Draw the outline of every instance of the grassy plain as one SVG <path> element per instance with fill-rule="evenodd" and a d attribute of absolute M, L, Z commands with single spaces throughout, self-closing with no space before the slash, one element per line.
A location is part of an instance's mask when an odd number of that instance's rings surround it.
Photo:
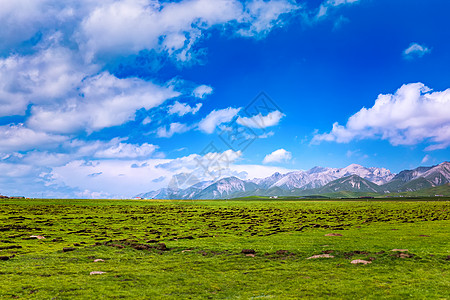
<path fill-rule="evenodd" d="M 262 299 L 331 298 L 450 299 L 449 262 L 450 248 L 450 203 L 446 197 L 438 201 L 300 201 L 279 201 L 259 199 L 243 201 L 71 200 L 19 199 L 0 199 L 0 264 L 0 298 L 66 299 L 119 298 L 152 299 Z M 330 254 L 333 258 L 306 259 L 317 254 Z M 356 259 L 371 261 L 366 265 L 349 263 Z M 242 249 L 252 249 L 256 253 L 243 254 Z M 90 275 L 91 271 L 101 271 L 105 274 Z M 392 249 L 407 249 L 407 252 L 393 252 Z M 329 233 L 337 233 L 343 236 L 324 236 Z M 29 238 L 34 235 L 45 239 Z M 104 262 L 93 262 L 100 258 Z"/>

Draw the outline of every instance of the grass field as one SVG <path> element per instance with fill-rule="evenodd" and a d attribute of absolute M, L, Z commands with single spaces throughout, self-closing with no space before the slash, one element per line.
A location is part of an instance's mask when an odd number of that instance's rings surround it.
<path fill-rule="evenodd" d="M 0 298 L 66 299 L 121 298 L 150 299 L 260 299 L 335 298 L 450 299 L 449 265 L 450 261 L 450 202 L 445 198 L 440 201 L 281 201 L 259 199 L 243 201 L 72 200 L 0 199 Z M 312 255 L 327 254 L 334 257 L 309 259 Z M 357 258 L 371 263 L 365 264 L 351 264 Z M 403 249 L 408 251 L 399 252 L 392 249 Z M 106 273 L 89 275 L 96 271 Z M 325 236 L 331 233 L 339 234 L 334 236 Z"/>

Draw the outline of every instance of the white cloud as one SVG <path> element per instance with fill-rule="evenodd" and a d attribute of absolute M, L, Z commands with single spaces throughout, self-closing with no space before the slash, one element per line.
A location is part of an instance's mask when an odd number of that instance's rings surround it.
<path fill-rule="evenodd" d="M 151 156 L 155 151 L 158 147 L 152 144 L 145 143 L 141 145 L 130 144 L 126 143 L 117 143 L 119 144 L 114 144 L 103 149 L 99 149 L 94 153 L 93 157 L 100 158 L 145 158 Z"/>
<path fill-rule="evenodd" d="M 14 55 L 0 60 L 0 116 L 15 115 L 21 115 L 25 113 L 28 104 L 47 104 L 58 99 L 72 96 L 76 93 L 75 89 L 86 75 L 86 71 L 94 70 L 96 66 L 84 66 L 75 58 L 73 53 L 70 50 L 57 46 L 45 49 L 33 54 L 24 56 Z"/>
<path fill-rule="evenodd" d="M 414 145 L 421 142 L 432 143 L 425 150 L 444 149 L 450 145 L 450 89 L 439 92 L 433 92 L 422 83 L 404 84 L 395 94 L 379 95 L 373 107 L 368 109 L 364 108 L 349 118 L 345 126 L 334 123 L 330 133 L 316 134 L 311 143 L 319 143 L 323 141 L 334 141 L 340 143 L 347 143 L 356 139 L 378 138 L 389 141 L 393 145 Z"/>
<path fill-rule="evenodd" d="M 0 162 L 0 179 L 2 179 L 2 177 L 13 178 L 19 178 L 27 177 L 27 180 L 28 179 L 34 175 L 36 176 L 37 175 L 34 170 L 33 166 L 19 163 L 13 163 L 15 164 Z"/>
<path fill-rule="evenodd" d="M 72 153 L 52 153 L 35 151 L 22 155 L 16 154 L 15 163 L 0 160 L 0 184 L 9 188 L 1 191 L 9 195 L 16 194 L 30 196 L 64 197 L 105 198 L 114 198 L 131 197 L 140 192 L 145 192 L 169 186 L 174 175 L 182 173 L 193 175 L 191 183 L 216 179 L 232 176 L 236 176 L 242 179 L 267 176 L 277 172 L 285 173 L 291 170 L 274 167 L 258 165 L 240 165 L 236 163 L 242 156 L 242 152 L 229 150 L 221 152 L 213 152 L 202 155 L 194 154 L 174 159 L 150 158 L 146 156 L 147 152 L 151 155 L 153 150 L 156 146 L 145 144 L 141 145 L 125 144 L 120 138 L 109 142 L 99 141 L 88 142 L 77 140 L 65 144 L 64 149 L 73 149 Z M 27 186 L 17 191 L 14 186 Z M 207 171 L 204 166 L 208 166 Z"/>
<path fill-rule="evenodd" d="M 186 132 L 191 129 L 185 124 L 174 122 L 169 125 L 169 129 L 167 130 L 165 126 L 158 128 L 157 132 L 157 136 L 160 137 L 168 138 L 172 137 L 175 133 L 182 133 Z"/>
<path fill-rule="evenodd" d="M 239 28 L 252 28 L 251 32 L 265 32 L 276 25 L 281 25 L 282 21 L 274 22 L 281 12 L 288 12 L 287 7 L 296 8 L 290 1 L 282 0 L 247 2 L 245 8 L 241 2 L 233 0 L 186 0 L 178 2 L 163 2 L 142 0 L 104 1 L 73 1 L 63 4 L 47 0 L 2 2 L 0 17 L 2 24 L 14 24 L 14 26 L 5 26 L 0 35 L 4 34 L 5 39 L 11 39 L 18 34 L 26 40 L 38 32 L 43 32 L 44 37 L 34 49 L 35 53 L 27 55 L 14 55 L 0 60 L 0 116 L 24 114 L 29 104 L 32 104 L 32 116 L 27 122 L 28 126 L 34 128 L 41 126 L 49 132 L 71 133 L 84 129 L 89 132 L 121 124 L 132 119 L 136 109 L 154 107 L 166 99 L 180 94 L 170 90 L 161 98 L 156 88 L 149 92 L 152 84 L 138 79 L 119 79 L 108 73 L 95 74 L 102 67 L 82 60 L 82 56 L 89 57 L 105 54 L 136 53 L 143 49 L 155 49 L 176 57 L 179 61 L 186 61 L 195 56 L 193 45 L 202 36 L 202 32 L 214 26 L 227 24 Z M 196 88 L 193 95 L 202 98 L 213 91 L 211 87 L 204 85 Z M 71 50 L 60 45 L 67 45 L 68 41 L 79 43 Z M 124 109 L 124 103 L 133 103 Z M 191 112 L 200 109 L 198 104 Z M 267 23 L 262 27 L 258 22 Z M 57 26 L 61 31 L 54 31 Z"/>
<path fill-rule="evenodd" d="M 213 181 L 221 178 L 233 176 L 241 177 L 242 172 L 236 172 L 233 167 L 235 162 L 242 156 L 242 152 L 229 149 L 222 152 L 210 152 L 203 155 L 193 154 L 172 160 L 166 163 L 158 165 L 157 167 L 165 170 L 169 170 L 174 174 L 175 178 L 172 175 L 172 179 L 168 185 L 172 188 L 185 188 L 203 181 Z"/>
<path fill-rule="evenodd" d="M 151 118 L 147 116 L 142 122 L 143 125 L 146 125 L 151 123 L 152 121 L 152 119 Z"/>
<path fill-rule="evenodd" d="M 429 161 L 431 157 L 429 156 L 431 155 L 426 154 L 428 155 L 425 155 L 421 161 L 421 164 L 423 164 Z"/>
<path fill-rule="evenodd" d="M 163 4 L 156 1 L 129 0 L 123 1 L 108 2 L 97 7 L 90 14 L 81 24 L 81 29 L 79 33 L 83 47 L 91 57 L 97 54 L 108 53 L 136 53 L 142 49 L 158 49 L 162 51 L 167 51 L 170 55 L 175 54 L 180 61 L 189 59 L 189 51 L 194 43 L 201 35 L 201 29 L 224 23 L 236 19 L 242 9 L 239 1 L 218 0 L 214 1 L 206 0 L 200 0 L 182 1 L 174 3 L 167 2 Z"/>
<path fill-rule="evenodd" d="M 259 139 L 263 139 L 268 138 L 272 136 L 274 136 L 274 132 L 272 131 L 268 131 L 270 132 L 266 132 L 258 136 Z"/>
<path fill-rule="evenodd" d="M 31 109 L 31 116 L 26 124 L 32 128 L 39 128 L 48 132 L 69 133 L 84 130 L 89 132 L 112 126 L 120 125 L 135 118 L 135 111 L 141 108 L 149 109 L 157 106 L 161 104 L 166 100 L 180 95 L 180 93 L 173 90 L 172 86 L 164 87 L 136 78 L 119 79 L 106 71 L 98 75 L 85 79 L 80 87 L 81 97 L 73 98 L 69 99 L 64 102 L 46 106 L 36 106 Z"/>
<path fill-rule="evenodd" d="M 260 113 L 257 115 L 250 117 L 240 117 L 237 119 L 237 123 L 243 126 L 245 126 L 253 128 L 261 128 L 261 129 L 277 125 L 281 119 L 281 118 L 285 116 L 284 114 L 277 110 L 278 111 L 273 111 L 264 116 Z"/>
<path fill-rule="evenodd" d="M 204 155 L 193 154 L 175 159 L 115 160 L 73 160 L 64 165 L 56 167 L 51 171 L 48 179 L 50 184 L 57 184 L 69 187 L 80 192 L 86 190 L 96 193 L 97 197 L 105 197 L 109 198 L 114 197 L 130 197 L 135 195 L 140 192 L 145 192 L 159 188 L 168 187 L 173 176 L 181 173 L 192 174 L 196 181 L 194 183 L 206 180 L 211 180 L 215 176 L 224 177 L 237 174 L 232 169 L 233 163 L 243 154 L 239 151 L 235 152 L 230 149 L 221 153 L 208 153 Z M 211 168 L 210 173 L 200 166 L 199 162 L 206 165 L 212 159 L 220 158 L 222 159 L 222 165 L 218 168 Z M 82 197 L 90 197 L 88 193 Z M 227 164 L 223 161 L 226 156 Z"/>
<path fill-rule="evenodd" d="M 106 54 L 124 54 L 135 53 L 144 49 L 153 49 L 166 52 L 180 61 L 187 61 L 195 57 L 195 43 L 203 36 L 203 32 L 214 26 L 228 26 L 240 30 L 243 35 L 252 35 L 265 34 L 275 26 L 281 26 L 284 22 L 280 19 L 281 15 L 291 13 L 300 8 L 293 0 L 251 0 L 243 3 L 237 0 L 185 0 L 173 2 L 150 0 L 110 0 L 98 1 L 84 0 L 59 2 L 51 0 L 1 0 L 0 21 L 5 27 L 0 33 L 2 45 L 7 49 L 31 38 L 39 32 L 51 32 L 56 27 L 61 28 L 71 41 L 76 41 L 88 59 Z"/>
<path fill-rule="evenodd" d="M 292 157 L 292 156 L 291 152 L 287 151 L 286 150 L 281 148 L 269 154 L 264 157 L 263 162 L 264 164 L 269 163 L 286 161 L 290 160 Z"/>
<path fill-rule="evenodd" d="M 43 0 L 17 0 L 11 1 L 5 0 L 1 0 L 0 3 L 1 8 L 0 13 L 0 24 L 2 24 L 2 29 L 0 32 L 0 39 L 2 42 L 0 48 L 9 46 L 9 47 L 29 39 L 37 32 L 39 28 L 45 25 L 45 23 L 50 23 L 55 24 L 55 19 L 46 16 L 46 8 L 48 13 L 49 1 Z"/>
<path fill-rule="evenodd" d="M 86 141 L 75 139 L 76 133 L 98 131 L 104 128 L 121 125 L 135 118 L 137 110 L 148 110 L 180 95 L 170 83 L 161 85 L 136 78 L 119 78 L 104 70 L 108 70 L 104 63 L 117 55 L 137 53 L 147 49 L 181 62 L 196 61 L 196 56 L 204 52 L 196 46 L 210 28 L 226 28 L 228 33 L 259 38 L 285 23 L 289 14 L 300 8 L 292 0 L 251 0 L 247 1 L 227 0 L 192 0 L 170 1 L 136 0 L 71 0 L 60 2 L 52 0 L 0 0 L 0 24 L 4 25 L 0 31 L 0 116 L 25 115 L 25 124 L 0 126 L 0 157 L 0 184 L 12 193 L 39 196 L 42 190 L 47 197 L 99 197 L 132 196 L 138 191 L 146 191 L 163 186 L 174 173 L 187 167 L 185 163 L 175 171 L 156 166 L 172 160 L 158 158 L 157 146 L 147 143 L 134 145 L 119 137 L 108 141 Z M 212 112 L 200 122 L 199 129 L 210 134 L 219 125 L 230 121 L 241 109 L 229 108 Z M 242 154 L 224 151 L 232 162 L 229 169 L 215 170 L 223 175 L 235 175 L 241 166 L 233 164 Z M 161 129 L 161 134 L 167 136 L 193 128 L 179 123 L 173 123 Z M 181 103 L 171 111 L 177 114 L 197 113 L 202 104 L 193 107 Z M 204 85 L 196 88 L 191 95 L 201 99 L 214 92 L 210 86 Z M 264 166 L 247 166 L 255 176 L 274 169 Z M 141 123 L 148 124 L 153 121 L 147 117 Z M 207 154 L 200 159 L 209 159 Z"/>
<path fill-rule="evenodd" d="M 213 90 L 212 87 L 205 85 L 200 85 L 194 89 L 192 94 L 196 97 L 202 99 L 206 96 L 212 94 Z"/>
<path fill-rule="evenodd" d="M 326 1 L 325 1 L 321 4 L 315 17 L 317 19 L 316 20 L 326 16 L 330 8 L 336 7 L 342 5 L 355 3 L 360 1 L 358 0 L 328 0 Z"/>
<path fill-rule="evenodd" d="M 0 147 L 0 151 L 9 151 L 8 155 L 0 155 L 0 160 L 19 161 L 36 166 L 42 166 L 53 167 L 73 160 L 85 158 L 106 159 L 145 159 L 154 156 L 160 156 L 164 154 L 155 151 L 160 147 L 155 145 L 146 143 L 139 145 L 124 142 L 124 139 L 114 138 L 109 141 L 103 141 L 97 140 L 89 141 L 85 141 L 77 139 L 69 141 L 67 137 L 61 136 L 52 136 L 44 133 L 36 132 L 27 128 L 19 127 L 11 127 L 12 130 L 4 132 L 3 127 L 0 127 L 0 136 L 4 142 Z M 28 150 L 33 150 L 23 154 L 14 151 L 25 151 Z"/>
<path fill-rule="evenodd" d="M 257 165 L 235 164 L 234 164 L 229 167 L 235 172 L 238 173 L 246 173 L 246 176 L 240 179 L 245 179 L 262 178 L 270 176 L 277 172 L 281 174 L 286 174 L 286 173 L 294 171 L 293 169 L 288 169 L 275 166 Z"/>
<path fill-rule="evenodd" d="M 38 148 L 43 149 L 55 148 L 56 147 L 63 142 L 68 139 L 67 137 L 58 135 L 49 134 L 44 132 L 38 131 L 28 128 L 22 124 L 12 125 L 0 126 L 0 153 L 3 152 L 26 151 L 36 149 Z"/>
<path fill-rule="evenodd" d="M 82 21 L 78 34 L 79 41 L 88 59 L 104 54 L 116 54 L 135 53 L 143 49 L 154 49 L 166 52 L 180 61 L 188 61 L 195 57 L 194 45 L 203 36 L 203 31 L 215 26 L 229 25 L 239 27 L 238 33 L 247 36 L 253 36 L 267 33 L 274 27 L 283 23 L 279 18 L 281 14 L 293 12 L 299 8 L 293 1 L 283 0 L 272 0 L 268 1 L 254 0 L 245 3 L 245 8 L 239 0 L 187 0 L 176 2 L 166 2 L 138 0 L 128 0 L 126 1 L 109 1 L 98 6 Z"/>
<path fill-rule="evenodd" d="M 241 109 L 242 108 L 233 108 L 229 107 L 229 108 L 218 110 L 214 110 L 210 113 L 203 119 L 199 122 L 198 127 L 200 130 L 204 132 L 209 134 L 213 133 L 216 127 L 224 123 L 230 122 L 238 113 Z"/>
<path fill-rule="evenodd" d="M 148 167 L 147 160 L 159 164 L 164 160 L 156 158 L 162 153 L 156 153 L 157 146 L 146 143 L 141 145 L 125 143 L 123 139 L 115 138 L 110 141 L 84 141 L 80 140 L 66 141 L 59 143 L 60 153 L 55 151 L 55 145 L 49 151 L 45 151 L 48 145 L 42 143 L 51 142 L 49 139 L 35 141 L 32 137 L 27 136 L 27 140 L 34 144 L 29 147 L 40 149 L 27 152 L 23 154 L 15 152 L 0 156 L 0 186 L 4 187 L 2 192 L 12 195 L 18 195 L 56 197 L 73 197 L 80 194 L 83 190 L 88 189 L 99 195 L 98 197 L 122 197 L 126 195 L 130 196 L 131 186 L 129 191 L 122 182 L 124 174 L 120 173 L 111 174 L 114 170 L 104 166 L 116 165 L 121 166 L 125 169 L 132 168 L 132 164 L 138 164 L 144 167 Z M 74 175 L 74 179 L 79 180 L 75 183 L 70 183 L 70 168 L 76 161 L 80 162 L 78 169 L 86 170 L 86 174 L 80 171 L 77 176 L 86 176 L 82 180 Z M 130 179 L 130 181 L 136 180 L 136 184 L 145 185 L 146 178 L 136 178 Z M 99 187 L 97 188 L 88 182 L 94 178 Z M 158 174 L 153 169 L 153 173 L 147 175 L 149 179 L 154 174 Z M 68 171 L 60 174 L 54 170 L 63 170 Z M 118 182 L 114 183 L 112 178 L 116 178 Z M 137 171 L 141 176 L 143 171 Z M 126 184 L 130 183 L 127 178 Z M 19 186 L 23 188 L 17 190 Z M 120 188 L 125 188 L 121 192 Z M 109 183 L 111 187 L 107 188 Z"/>
<path fill-rule="evenodd" d="M 344 4 L 349 4 L 354 3 L 360 1 L 358 0 L 327 0 L 326 4 L 333 6 L 338 6 Z"/>
<path fill-rule="evenodd" d="M 250 26 L 242 28 L 237 32 L 243 36 L 259 36 L 264 35 L 271 31 L 274 26 L 280 25 L 284 22 L 280 18 L 281 15 L 294 12 L 300 8 L 294 1 L 278 0 L 265 1 L 261 0 L 253 0 L 246 3 L 243 18 L 245 20 L 250 24 Z"/>
<path fill-rule="evenodd" d="M 63 165 L 70 161 L 74 156 L 70 154 L 66 153 L 59 153 L 51 151 L 44 151 L 42 149 L 38 150 L 32 151 L 21 156 L 21 162 L 32 167 L 36 170 L 40 170 L 50 168 Z"/>
<path fill-rule="evenodd" d="M 234 151 L 230 149 L 222 152 L 209 152 L 202 155 L 197 154 L 193 154 L 175 159 L 169 161 L 165 163 L 158 166 L 158 167 L 170 170 L 176 173 L 184 173 L 192 171 L 198 168 L 201 172 L 205 171 L 202 165 L 205 166 L 211 165 L 211 161 L 219 161 L 222 163 L 222 167 L 228 167 L 232 163 L 239 159 L 242 155 L 242 151 Z"/>
<path fill-rule="evenodd" d="M 202 103 L 198 103 L 193 107 L 186 103 L 181 103 L 177 101 L 172 105 L 170 105 L 168 110 L 169 114 L 178 114 L 179 116 L 183 116 L 189 113 L 196 114 L 200 109 L 202 107 Z"/>
<path fill-rule="evenodd" d="M 144 161 L 126 160 L 96 160 L 95 163 L 89 163 L 85 160 L 74 160 L 62 166 L 53 168 L 50 175 L 49 183 L 64 185 L 74 189 L 82 191 L 87 190 L 100 194 L 107 198 L 116 197 L 130 197 L 136 194 L 140 191 L 147 191 L 152 185 L 152 180 L 164 176 L 170 176 L 170 174 L 164 170 L 155 168 L 156 165 L 166 161 L 158 159 L 146 160 L 147 166 L 140 168 L 132 168 L 133 164 L 140 163 Z M 91 176 L 94 174 L 98 174 L 98 176 Z"/>
<path fill-rule="evenodd" d="M 423 45 L 417 44 L 419 43 L 411 43 L 409 47 L 403 51 L 403 56 L 407 59 L 412 59 L 418 57 L 420 58 L 421 57 L 430 52 L 431 52 L 431 49 Z"/>

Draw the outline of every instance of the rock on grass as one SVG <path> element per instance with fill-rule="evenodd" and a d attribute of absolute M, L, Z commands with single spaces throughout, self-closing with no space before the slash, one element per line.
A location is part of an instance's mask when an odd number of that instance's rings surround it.
<path fill-rule="evenodd" d="M 344 236 L 342 234 L 336 233 L 327 233 L 329 234 L 325 234 L 325 236 Z"/>
<path fill-rule="evenodd" d="M 369 264 L 372 262 L 370 261 L 359 259 L 355 259 L 357 260 L 353 260 L 349 263 L 354 264 L 365 264 L 363 265 Z"/>
<path fill-rule="evenodd" d="M 90 275 L 99 275 L 104 274 L 107 272 L 99 271 L 92 271 L 91 270 Z"/>
<path fill-rule="evenodd" d="M 41 239 L 45 239 L 45 237 L 41 235 L 31 235 L 30 238 Z"/>
<path fill-rule="evenodd" d="M 306 258 L 309 259 L 325 258 L 334 258 L 334 256 L 329 254 L 321 254 L 319 255 L 314 255 L 310 257 Z"/>

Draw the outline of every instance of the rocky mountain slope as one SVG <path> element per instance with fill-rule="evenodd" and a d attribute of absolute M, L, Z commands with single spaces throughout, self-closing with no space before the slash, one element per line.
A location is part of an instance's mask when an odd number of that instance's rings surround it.
<path fill-rule="evenodd" d="M 347 191 L 352 192 L 381 193 L 385 194 L 390 193 L 414 191 L 446 184 L 450 182 L 450 162 L 446 162 L 430 167 L 421 167 L 411 170 L 405 170 L 395 175 L 385 168 L 368 168 L 355 164 L 350 165 L 344 168 L 331 168 L 315 167 L 306 171 L 296 171 L 283 174 L 277 173 L 265 178 L 257 178 L 250 180 L 243 180 L 236 177 L 223 178 L 215 182 L 203 182 L 184 189 L 174 189 L 170 187 L 138 195 L 138 197 L 160 199 L 218 199 L 251 196 L 294 196 L 315 195 Z"/>

